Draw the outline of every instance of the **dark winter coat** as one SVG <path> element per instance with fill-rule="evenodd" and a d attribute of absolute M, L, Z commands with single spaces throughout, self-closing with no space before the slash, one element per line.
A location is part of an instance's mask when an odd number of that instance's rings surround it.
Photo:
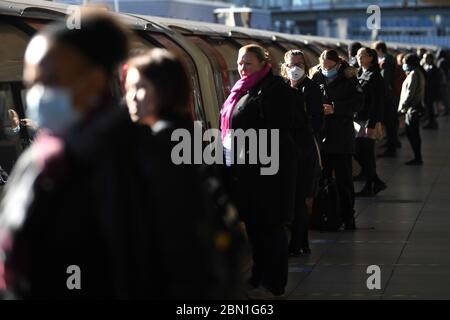
<path fill-rule="evenodd" d="M 312 80 L 320 86 L 322 93 L 323 103 L 334 105 L 334 114 L 325 116 L 325 125 L 323 139 L 321 145 L 322 149 L 325 153 L 336 154 L 353 154 L 355 149 L 355 137 L 353 121 L 354 114 L 359 111 L 363 103 L 363 93 L 356 77 L 356 69 L 349 67 L 346 63 L 342 63 L 338 71 L 337 78 L 330 82 L 323 76 L 319 67 L 312 77 Z"/>
<path fill-rule="evenodd" d="M 277 173 L 273 175 L 262 175 L 260 171 L 262 164 L 235 164 L 231 166 L 233 178 L 233 188 L 240 216 L 243 220 L 269 225 L 283 225 L 291 221 L 293 217 L 297 162 L 296 145 L 294 139 L 294 133 L 295 91 L 284 82 L 282 78 L 269 73 L 264 79 L 239 100 L 232 115 L 230 128 L 235 129 L 279 129 L 279 168 Z M 277 150 L 269 148 L 269 154 L 273 154 Z"/>
<path fill-rule="evenodd" d="M 441 87 L 444 80 L 444 76 L 442 71 L 433 64 L 429 68 L 425 68 L 426 75 L 425 98 L 425 103 L 429 104 L 440 100 L 442 96 L 441 95 Z"/>
<path fill-rule="evenodd" d="M 373 67 L 363 72 L 362 67 L 358 72 L 358 80 L 363 91 L 364 97 L 364 102 L 361 109 L 357 113 L 355 119 L 357 121 L 368 121 L 367 127 L 371 129 L 375 128 L 376 123 L 381 121 L 383 109 L 386 102 L 386 98 L 385 83 L 378 67 Z"/>
<path fill-rule="evenodd" d="M 317 84 L 307 77 L 297 83 L 296 87 L 302 95 L 305 105 L 305 111 L 314 134 L 317 139 L 319 139 L 321 131 L 323 127 L 324 119 L 322 104 L 322 97 L 321 93 L 320 88 Z"/>
<path fill-rule="evenodd" d="M 12 277 L 10 289 L 22 298 L 105 298 L 126 299 L 139 298 L 174 299 L 226 297 L 230 292 L 220 279 L 228 274 L 215 266 L 224 264 L 216 253 L 214 219 L 206 208 L 200 178 L 194 165 L 175 166 L 171 161 L 168 128 L 189 127 L 189 122 L 174 121 L 161 132 L 153 133 L 149 128 L 131 123 L 127 109 L 123 108 L 115 111 L 101 112 L 73 130 L 67 138 L 60 142 L 62 147 L 42 164 L 39 158 L 39 140 L 19 160 L 2 203 L 0 233 L 7 234 L 14 246 L 7 251 L 7 271 Z M 81 268 L 81 290 L 68 290 L 66 284 L 68 277 L 66 270 L 72 264 Z M 16 204 L 13 195 L 25 186 L 33 190 Z M 7 210 L 8 206 L 16 208 L 14 212 Z M 177 263 L 183 261 L 181 269 Z"/>

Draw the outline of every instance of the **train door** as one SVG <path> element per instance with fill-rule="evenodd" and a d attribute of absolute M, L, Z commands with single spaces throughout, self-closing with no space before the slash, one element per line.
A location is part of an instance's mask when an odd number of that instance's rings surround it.
<path fill-rule="evenodd" d="M 222 106 L 225 100 L 229 94 L 231 89 L 229 77 L 227 64 L 224 58 L 220 52 L 205 39 L 198 36 L 189 36 L 188 38 L 203 51 L 203 52 L 208 58 L 213 69 L 213 74 L 214 82 L 218 96 L 219 105 Z"/>
<path fill-rule="evenodd" d="M 9 23 L 2 23 L 0 25 L 0 39 L 2 39 L 2 44 L 0 47 L 0 164 L 6 171 L 10 171 L 19 155 L 29 143 L 30 139 L 35 131 L 35 126 L 31 123 L 24 121 L 26 109 L 22 102 L 21 96 L 22 84 L 23 60 L 25 50 L 29 40 L 30 36 L 19 28 Z"/>

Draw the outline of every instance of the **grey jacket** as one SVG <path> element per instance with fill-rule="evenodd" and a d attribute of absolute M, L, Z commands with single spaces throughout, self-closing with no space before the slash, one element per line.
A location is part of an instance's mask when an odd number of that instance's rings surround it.
<path fill-rule="evenodd" d="M 399 102 L 398 111 L 404 113 L 412 109 L 412 110 L 420 108 L 423 104 L 425 92 L 425 78 L 421 71 L 417 69 L 413 69 L 407 76 L 402 85 L 402 89 Z"/>

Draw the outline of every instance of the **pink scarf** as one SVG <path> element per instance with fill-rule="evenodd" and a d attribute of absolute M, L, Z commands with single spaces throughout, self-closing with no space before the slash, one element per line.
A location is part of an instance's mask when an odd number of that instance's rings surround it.
<path fill-rule="evenodd" d="M 246 94 L 249 89 L 253 88 L 257 84 L 268 74 L 271 69 L 270 65 L 266 63 L 266 66 L 259 71 L 256 72 L 251 75 L 241 79 L 237 81 L 231 90 L 231 92 L 227 99 L 224 103 L 221 112 L 221 137 L 223 142 L 225 137 L 228 133 L 230 128 L 230 119 L 234 111 L 236 105 L 240 98 Z"/>

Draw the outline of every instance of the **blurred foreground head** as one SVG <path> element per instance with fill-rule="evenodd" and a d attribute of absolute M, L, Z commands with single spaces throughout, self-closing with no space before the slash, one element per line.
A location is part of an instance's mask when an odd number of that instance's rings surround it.
<path fill-rule="evenodd" d="M 80 12 L 80 28 L 70 29 L 65 21 L 58 23 L 52 24 L 33 37 L 26 50 L 25 57 L 24 80 L 29 89 L 27 96 L 27 105 L 30 118 L 34 118 L 41 126 L 57 132 L 71 124 L 77 119 L 91 112 L 99 106 L 99 100 L 108 92 L 110 81 L 117 70 L 120 63 L 126 59 L 128 50 L 127 30 L 109 14 L 103 10 L 90 8 L 83 8 Z"/>
<path fill-rule="evenodd" d="M 165 49 L 153 49 L 148 52 L 140 55 L 130 60 L 127 65 L 128 66 L 125 83 L 126 97 L 127 104 L 131 118 L 133 121 L 147 124 L 151 126 L 160 119 L 181 118 L 190 118 L 193 112 L 190 81 L 185 67 L 180 59 Z"/>

